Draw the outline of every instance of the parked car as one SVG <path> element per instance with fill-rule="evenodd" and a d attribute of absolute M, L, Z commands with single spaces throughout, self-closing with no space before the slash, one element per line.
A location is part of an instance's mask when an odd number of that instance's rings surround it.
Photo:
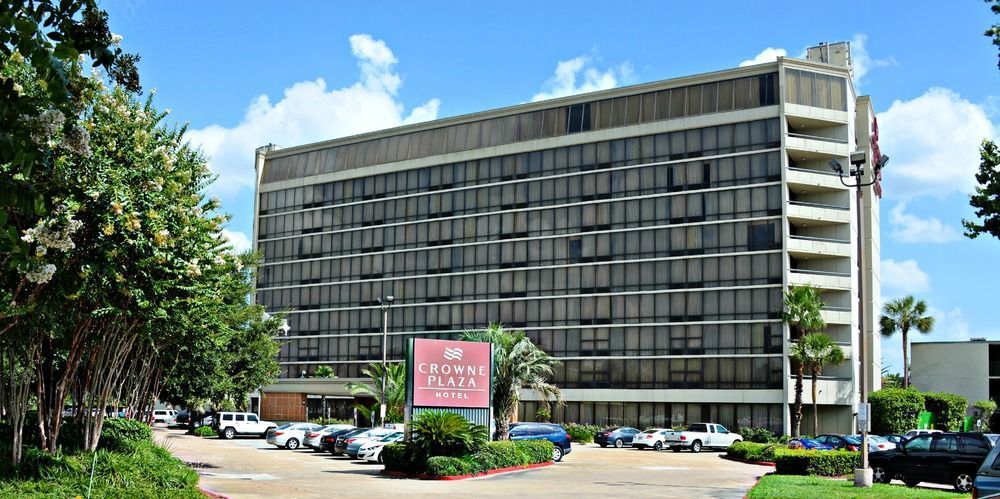
<path fill-rule="evenodd" d="M 566 454 L 571 453 L 571 440 L 569 435 L 560 425 L 547 423 L 534 423 L 526 422 L 524 423 L 512 423 L 509 428 L 509 435 L 511 440 L 537 440 L 546 439 L 550 441 L 554 444 L 553 451 L 553 461 L 560 462 Z"/>
<path fill-rule="evenodd" d="M 322 451 L 333 452 L 337 437 L 357 430 L 357 428 L 349 428 L 351 429 L 338 430 L 321 437 L 319 447 L 318 445 L 318 450 Z"/>
<path fill-rule="evenodd" d="M 894 449 L 896 444 L 880 436 L 869 434 L 868 436 L 869 448 L 869 452 L 879 452 Z M 858 434 L 859 435 L 850 435 L 850 437 L 859 441 L 860 443 L 862 440 L 862 435 Z"/>
<path fill-rule="evenodd" d="M 312 423 L 300 422 L 298 423 L 290 423 L 279 426 L 267 432 L 266 439 L 266 443 L 291 450 L 297 449 L 305 438 L 306 433 L 318 431 L 322 426 Z"/>
<path fill-rule="evenodd" d="M 340 435 L 338 435 L 334 441 L 334 444 L 329 447 L 329 449 L 332 455 L 337 456 L 343 455 L 346 450 L 347 444 L 348 446 L 347 440 L 359 435 L 366 433 L 372 429 L 370 428 L 356 428 Z"/>
<path fill-rule="evenodd" d="M 247 435 L 266 436 L 267 432 L 277 426 L 274 422 L 260 420 L 255 413 L 243 412 L 219 412 L 211 423 L 214 430 L 222 437 L 227 439 L 231 439 L 238 435 Z M 203 425 L 206 420 L 202 420 Z"/>
<path fill-rule="evenodd" d="M 655 450 L 661 450 L 665 445 L 665 435 L 670 429 L 655 428 L 653 429 L 648 429 L 636 435 L 635 436 L 632 442 L 632 447 L 641 450 L 648 448 L 651 448 Z"/>
<path fill-rule="evenodd" d="M 911 487 L 923 482 L 950 484 L 959 492 L 967 493 L 972 490 L 974 479 L 984 461 L 994 448 L 991 440 L 980 433 L 951 433 L 935 432 L 916 435 L 896 449 L 871 454 L 869 461 L 874 481 L 881 483 L 888 483 L 893 479 L 898 479 Z"/>
<path fill-rule="evenodd" d="M 611 444 L 616 448 L 620 448 L 626 445 L 631 445 L 635 436 L 639 433 L 639 430 L 631 427 L 610 427 L 595 433 L 594 442 L 604 448 Z"/>
<path fill-rule="evenodd" d="M 705 448 L 713 448 L 724 449 L 736 442 L 742 441 L 742 437 L 738 434 L 729 432 L 724 426 L 712 423 L 692 423 L 685 431 L 668 431 L 665 435 L 665 443 L 675 452 L 687 448 L 696 453 Z"/>
<path fill-rule="evenodd" d="M 997 440 L 992 437 L 996 434 L 985 434 L 986 437 L 993 441 L 993 448 L 983 461 L 974 480 L 974 484 L 972 492 L 972 497 L 983 499 L 1000 497 L 1000 446 L 996 445 Z"/>
<path fill-rule="evenodd" d="M 404 433 L 397 431 L 379 439 L 370 441 L 359 446 L 357 457 L 366 461 L 382 463 L 382 451 L 387 444 L 399 441 L 403 438 Z"/>
<path fill-rule="evenodd" d="M 191 416 L 190 412 L 186 411 L 179 411 L 175 416 L 175 425 L 182 426 L 189 425 L 191 420 Z"/>
<path fill-rule="evenodd" d="M 826 434 L 815 437 L 814 439 L 819 442 L 828 445 L 837 450 L 842 450 L 857 451 L 861 449 L 861 440 L 852 436 L 847 436 Z"/>
<path fill-rule="evenodd" d="M 889 434 L 882 437 L 896 445 L 897 447 L 906 441 L 907 439 L 905 436 L 897 434 Z"/>
<path fill-rule="evenodd" d="M 356 435 L 347 439 L 344 453 L 351 459 L 355 459 L 359 458 L 359 451 L 362 445 L 384 438 L 389 435 L 402 432 L 389 428 L 374 428 L 365 433 Z"/>
<path fill-rule="evenodd" d="M 159 423 L 164 424 L 168 426 L 174 425 L 175 421 L 176 411 L 172 410 L 154 410 L 153 412 L 152 423 L 155 424 Z"/>
<path fill-rule="evenodd" d="M 340 430 L 348 430 L 356 428 L 353 425 L 343 424 L 326 425 L 316 431 L 306 433 L 305 438 L 302 443 L 305 446 L 317 451 L 322 451 L 326 450 L 322 445 L 322 438 Z"/>
<path fill-rule="evenodd" d="M 786 445 L 790 449 L 821 450 L 831 450 L 834 448 L 814 439 L 804 438 L 799 438 L 795 439 L 790 439 Z"/>
<path fill-rule="evenodd" d="M 942 433 L 942 430 L 930 429 L 915 429 L 907 432 L 904 435 L 905 438 L 908 439 L 912 438 L 913 436 L 926 434 L 937 433 Z"/>

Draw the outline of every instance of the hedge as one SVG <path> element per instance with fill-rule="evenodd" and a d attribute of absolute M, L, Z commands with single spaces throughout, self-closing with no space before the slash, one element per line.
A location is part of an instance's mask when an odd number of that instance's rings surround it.
<path fill-rule="evenodd" d="M 736 433 L 743 437 L 743 440 L 747 442 L 764 443 L 770 443 L 775 441 L 777 437 L 768 427 L 740 427 L 736 429 Z"/>
<path fill-rule="evenodd" d="M 901 434 L 917 427 L 919 415 L 925 408 L 925 395 L 914 389 L 886 388 L 871 393 L 868 398 L 872 408 L 872 432 L 879 435 L 894 434 Z"/>
<path fill-rule="evenodd" d="M 827 451 L 792 449 L 775 449 L 774 454 L 774 459 L 777 474 L 790 475 L 806 475 L 839 476 L 852 474 L 854 469 L 860 467 L 860 453 L 855 451 L 847 451 L 841 450 Z"/>
<path fill-rule="evenodd" d="M 593 443 L 595 434 L 603 429 L 603 427 L 592 425 L 573 423 L 565 423 L 561 425 L 571 437 L 572 441 L 577 442 L 582 444 Z"/>
<path fill-rule="evenodd" d="M 382 451 L 386 470 L 414 474 L 426 474 L 438 476 L 449 476 L 477 474 L 497 469 L 549 462 L 552 460 L 553 444 L 546 440 L 526 440 L 524 441 L 500 441 L 488 442 L 473 454 L 460 457 L 433 456 L 428 458 L 414 455 L 413 449 L 402 443 L 389 444 Z"/>
<path fill-rule="evenodd" d="M 925 399 L 925 409 L 934 414 L 935 420 L 935 428 L 944 431 L 961 431 L 968 406 L 968 402 L 966 398 L 960 395 L 942 392 L 938 393 L 927 392 L 923 394 Z"/>
<path fill-rule="evenodd" d="M 727 452 L 727 456 L 746 462 L 772 462 L 776 451 L 783 448 L 781 444 L 773 443 L 737 442 L 728 447 Z"/>
<path fill-rule="evenodd" d="M 99 445 L 102 448 L 112 450 L 123 450 L 139 442 L 152 442 L 152 433 L 150 427 L 146 424 L 137 420 L 124 418 L 112 418 L 104 420 Z"/>
<path fill-rule="evenodd" d="M 201 437 L 210 437 L 217 436 L 217 433 L 209 426 L 199 426 L 192 431 L 193 435 Z"/>

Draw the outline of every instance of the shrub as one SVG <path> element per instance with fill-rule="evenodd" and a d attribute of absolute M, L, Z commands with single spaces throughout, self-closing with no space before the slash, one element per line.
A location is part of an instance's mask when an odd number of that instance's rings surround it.
<path fill-rule="evenodd" d="M 217 436 L 217 434 L 211 427 L 207 426 L 199 426 L 192 431 L 193 435 L 201 437 L 210 437 Z"/>
<path fill-rule="evenodd" d="M 550 410 L 547 407 L 543 406 L 537 409 L 535 414 L 535 418 L 536 422 L 549 422 L 551 418 Z"/>
<path fill-rule="evenodd" d="M 462 456 L 434 456 L 428 457 L 411 444 L 397 443 L 387 445 L 382 452 L 386 470 L 414 474 L 427 474 L 439 476 L 451 476 L 477 474 L 496 469 L 514 467 L 548 462 L 552 460 L 553 444 L 546 440 L 527 440 L 525 441 L 496 441 L 484 443 L 475 453 Z"/>
<path fill-rule="evenodd" d="M 780 444 L 772 443 L 765 443 L 745 442 L 733 443 L 727 450 L 727 455 L 734 458 L 747 462 L 752 462 L 769 461 L 773 460 L 776 449 L 782 448 Z"/>
<path fill-rule="evenodd" d="M 992 425 L 993 417 L 997 410 L 997 404 L 992 400 L 982 400 L 974 403 L 973 406 L 977 411 L 977 416 L 980 420 L 982 425 L 981 429 L 986 432 L 995 433 L 1000 427 L 996 427 L 996 431 Z"/>
<path fill-rule="evenodd" d="M 968 402 L 966 398 L 960 395 L 942 392 L 938 393 L 927 392 L 923 394 L 925 401 L 925 406 L 926 410 L 934 414 L 935 422 L 935 428 L 944 431 L 962 431 L 964 420 L 968 406 Z"/>
<path fill-rule="evenodd" d="M 529 464 L 535 464 L 548 462 L 552 461 L 554 444 L 547 440 L 524 440 L 515 442 L 516 445 L 525 456 Z"/>
<path fill-rule="evenodd" d="M 353 425 L 354 421 L 351 419 L 325 418 L 315 418 L 308 421 L 312 423 L 326 426 L 327 425 L 342 424 L 349 425 Z"/>
<path fill-rule="evenodd" d="M 408 443 L 399 442 L 386 445 L 383 449 L 382 454 L 384 464 L 387 471 L 393 471 L 412 474 L 422 473 L 426 472 L 427 460 L 426 456 L 420 456 L 416 454 Z"/>
<path fill-rule="evenodd" d="M 564 423 L 562 426 L 574 442 L 584 444 L 593 442 L 594 435 L 602 429 L 601 427 L 594 425 L 590 425 L 574 423 Z"/>
<path fill-rule="evenodd" d="M 144 423 L 133 419 L 121 418 L 112 418 L 104 420 L 99 443 L 100 448 L 112 450 L 123 450 L 139 442 L 152 442 L 152 435 L 150 427 Z"/>
<path fill-rule="evenodd" d="M 775 442 L 776 436 L 769 428 L 763 427 L 739 427 L 736 431 L 746 442 L 765 443 Z"/>
<path fill-rule="evenodd" d="M 450 476 L 471 475 L 479 473 L 479 467 L 468 456 L 463 458 L 440 456 L 435 456 L 427 459 L 427 473 L 431 475 L 440 476 Z"/>
<path fill-rule="evenodd" d="M 876 434 L 900 434 L 917 427 L 919 414 L 924 410 L 924 395 L 915 389 L 905 389 L 887 388 L 873 392 L 868 396 L 872 407 L 872 431 Z"/>
<path fill-rule="evenodd" d="M 794 475 L 807 475 L 838 476 L 852 474 L 854 469 L 860 467 L 860 453 L 855 451 L 824 451 L 793 449 L 776 449 L 774 453 L 774 460 L 777 474 Z"/>
<path fill-rule="evenodd" d="M 441 456 L 449 456 L 453 457 L 465 455 L 473 452 L 488 440 L 488 430 L 485 426 L 472 423 L 459 414 L 440 410 L 431 410 L 419 413 L 411 423 L 411 440 L 409 444 L 415 451 L 426 457 Z"/>

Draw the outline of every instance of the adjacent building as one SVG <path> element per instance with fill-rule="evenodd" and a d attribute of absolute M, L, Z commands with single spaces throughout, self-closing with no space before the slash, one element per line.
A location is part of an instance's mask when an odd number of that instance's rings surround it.
<path fill-rule="evenodd" d="M 978 338 L 968 341 L 938 342 L 918 342 L 911 345 L 912 360 L 910 366 L 911 385 L 923 391 L 952 393 L 964 396 L 970 404 L 983 400 L 1000 400 L 1000 341 L 987 341 L 983 338 Z"/>
<path fill-rule="evenodd" d="M 492 110 L 314 144 L 258 148 L 254 243 L 265 257 L 258 276 L 256 300 L 272 312 L 287 311 L 291 333 L 281 339 L 282 380 L 262 390 L 261 411 L 298 410 L 303 417 L 332 409 L 343 417 L 353 401 L 344 384 L 362 378 L 361 369 L 382 357 L 382 315 L 377 298 L 394 295 L 389 322 L 388 359 L 401 361 L 409 337 L 449 338 L 496 321 L 527 332 L 531 339 L 562 362 L 553 378 L 567 403 L 552 409 L 553 420 L 648 427 L 709 420 L 731 426 L 764 426 L 787 433 L 793 380 L 788 359 L 790 331 L 781 319 L 783 289 L 806 284 L 822 290 L 828 333 L 842 346 L 851 362 L 825 369 L 817 387 L 823 430 L 849 432 L 858 395 L 858 344 L 867 341 L 869 388 L 877 388 L 880 354 L 872 331 L 878 287 L 878 185 L 865 188 L 862 206 L 827 165 L 832 158 L 847 166 L 852 152 L 862 151 L 870 164 L 877 149 L 877 128 L 870 100 L 855 95 L 847 43 L 811 48 L 808 60 L 791 59 Z M 857 245 L 864 253 L 864 334 L 859 334 Z M 533 419 L 539 402 L 526 393 L 519 412 L 522 419 Z M 325 381 L 307 377 L 318 365 L 332 366 L 339 378 Z M 863 220 L 866 237 L 858 241 L 857 219 Z"/>

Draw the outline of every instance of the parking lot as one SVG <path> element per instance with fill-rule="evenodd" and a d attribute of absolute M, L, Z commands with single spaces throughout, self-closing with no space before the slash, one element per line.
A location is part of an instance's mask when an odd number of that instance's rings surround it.
<path fill-rule="evenodd" d="M 629 449 L 600 448 L 596 445 L 574 445 L 571 453 L 562 462 L 543 468 L 487 477 L 457 481 L 431 481 L 388 478 L 379 475 L 382 465 L 362 463 L 309 450 L 291 451 L 270 446 L 258 438 L 238 438 L 234 440 L 193 437 L 179 430 L 156 428 L 153 433 L 174 455 L 196 467 L 201 475 L 201 486 L 213 492 L 235 498 L 254 497 L 324 497 L 347 494 L 370 497 L 473 496 L 596 496 L 620 495 L 650 497 L 684 497 L 741 498 L 759 477 L 774 468 L 739 463 L 720 458 L 723 453 L 706 451 L 699 454 L 647 451 Z"/>

